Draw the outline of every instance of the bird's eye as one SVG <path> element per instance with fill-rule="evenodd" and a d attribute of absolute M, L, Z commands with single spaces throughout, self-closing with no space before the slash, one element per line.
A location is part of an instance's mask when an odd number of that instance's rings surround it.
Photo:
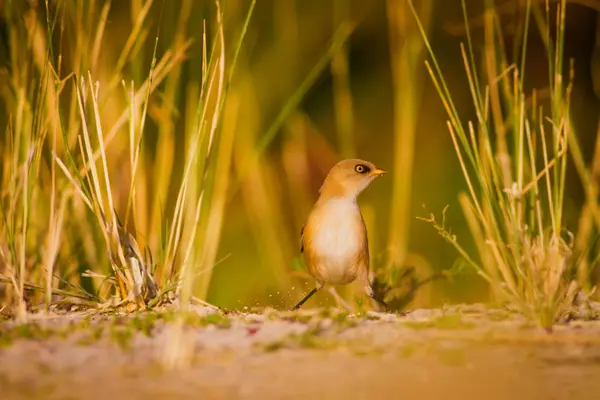
<path fill-rule="evenodd" d="M 370 169 L 366 166 L 361 164 L 359 164 L 355 166 L 355 171 L 362 174 L 367 173 L 369 170 Z"/>

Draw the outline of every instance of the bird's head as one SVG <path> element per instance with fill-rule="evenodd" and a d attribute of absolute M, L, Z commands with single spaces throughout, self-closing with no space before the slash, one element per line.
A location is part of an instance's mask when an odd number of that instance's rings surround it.
<path fill-rule="evenodd" d="M 337 163 L 330 171 L 320 189 L 320 193 L 322 198 L 342 197 L 355 198 L 377 177 L 386 173 L 386 171 L 377 167 L 370 162 L 358 159 L 346 159 Z"/>

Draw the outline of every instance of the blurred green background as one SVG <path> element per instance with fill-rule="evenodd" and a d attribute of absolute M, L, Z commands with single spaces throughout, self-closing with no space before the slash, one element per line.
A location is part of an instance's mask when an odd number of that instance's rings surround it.
<path fill-rule="evenodd" d="M 234 308 L 258 306 L 291 307 L 314 283 L 294 270 L 300 260 L 298 235 L 327 171 L 342 157 L 364 158 L 391 172 L 364 191 L 359 200 L 368 228 L 374 269 L 413 265 L 420 279 L 458 263 L 458 254 L 426 223 L 415 218 L 435 213 L 439 217 L 447 204 L 446 224 L 468 250 L 473 246 L 456 197 L 465 186 L 446 125 L 447 116 L 423 64 L 427 54 L 406 1 L 320 0 L 257 0 L 230 90 L 237 102 L 231 176 L 218 253 L 206 299 L 216 305 Z M 209 31 L 216 29 L 214 1 L 177 0 L 152 3 L 143 24 L 145 35 L 138 36 L 131 56 L 120 73 L 125 81 L 133 80 L 139 88 L 148 73 L 157 32 L 159 57 L 185 38 L 194 39 L 172 81 L 175 89 L 163 82 L 151 96 L 144 142 L 145 162 L 142 167 L 148 179 L 147 202 L 174 203 L 177 182 L 173 177 L 167 199 L 155 199 L 153 165 L 168 135 L 172 139 L 174 175 L 181 172 L 185 144 L 185 123 L 195 109 L 188 97 L 201 77 L 203 20 Z M 599 2 L 572 1 L 567 8 L 565 58 L 575 60 L 575 77 L 572 98 L 573 121 L 587 161 L 592 159 L 598 127 L 598 70 L 596 55 Z M 475 119 L 459 44 L 466 41 L 460 0 L 420 0 L 415 2 L 463 120 Z M 112 1 L 97 64 L 92 72 L 95 79 L 107 82 L 145 1 Z M 467 6 L 478 62 L 484 59 L 482 16 L 487 7 L 496 13 L 510 60 L 522 30 L 525 0 L 468 1 Z M 62 76 L 70 69 L 85 74 L 90 65 L 69 66 L 69 59 L 82 46 L 89 45 L 78 35 L 87 30 L 92 32 L 106 1 L 99 0 L 67 5 L 64 36 L 53 41 L 63 48 L 66 61 Z M 419 290 L 413 306 L 437 306 L 449 302 L 486 300 L 488 291 L 481 280 L 467 271 L 451 280 L 439 280 Z M 27 19 L 31 12 L 41 25 L 46 23 L 45 6 L 42 1 L 2 1 L 0 7 L 3 11 L 0 84 L 7 86 L 11 69 L 9 32 L 20 24 L 27 28 Z M 318 73 L 271 141 L 263 142 L 266 133 L 328 49 L 336 31 L 343 22 L 352 24 L 351 36 Z M 547 57 L 536 29 L 531 29 L 527 57 L 526 90 L 539 89 L 541 100 L 548 83 Z M 250 1 L 228 0 L 221 4 L 226 42 L 233 43 L 239 35 Z M 566 229 L 576 230 L 583 194 L 576 172 L 569 167 Z M 59 263 L 82 262 L 85 257 L 68 248 L 60 253 Z M 122 107 L 122 88 L 104 104 L 108 121 L 112 108 Z M 114 186 L 119 188 L 119 150 L 112 157 Z M 311 304 L 331 304 L 330 295 L 321 292 Z M 0 129 L 6 130 L 10 106 L 3 108 Z M 124 213 L 127 196 L 117 195 L 117 211 Z M 79 7 L 90 20 L 77 22 Z M 258 163 L 248 163 L 248 154 L 259 154 Z M 214 34 L 206 38 L 210 49 Z M 107 267 L 90 265 L 93 270 Z"/>

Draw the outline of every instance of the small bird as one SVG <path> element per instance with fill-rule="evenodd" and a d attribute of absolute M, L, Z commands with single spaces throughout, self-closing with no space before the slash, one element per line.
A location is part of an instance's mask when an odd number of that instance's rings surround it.
<path fill-rule="evenodd" d="M 362 215 L 356 201 L 359 194 L 377 177 L 386 174 L 385 170 L 378 168 L 369 162 L 358 159 L 346 159 L 339 162 L 330 170 L 319 191 L 319 198 L 313 207 L 301 232 L 301 248 L 308 271 L 316 280 L 316 287 L 305 296 L 292 310 L 298 309 L 312 296 L 327 284 L 332 285 L 345 285 L 357 280 L 363 287 L 365 294 L 387 307 L 384 301 L 375 295 L 368 278 L 369 266 L 369 253 L 367 231 Z"/>

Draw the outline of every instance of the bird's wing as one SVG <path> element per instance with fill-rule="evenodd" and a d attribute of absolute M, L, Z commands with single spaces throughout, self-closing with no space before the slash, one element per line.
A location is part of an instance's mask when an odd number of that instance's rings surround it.
<path fill-rule="evenodd" d="M 300 233 L 300 241 L 301 247 L 300 251 L 302 254 L 304 249 L 303 238 L 304 226 L 303 226 Z"/>

